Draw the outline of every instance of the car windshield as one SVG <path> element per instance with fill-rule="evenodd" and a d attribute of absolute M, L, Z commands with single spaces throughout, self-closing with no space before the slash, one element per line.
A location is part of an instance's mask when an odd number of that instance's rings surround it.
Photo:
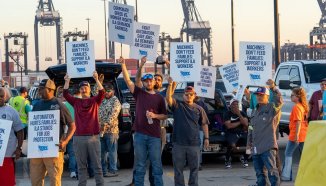
<path fill-rule="evenodd" d="M 326 63 L 315 63 L 311 64 L 305 64 L 304 67 L 304 71 L 307 84 L 308 83 L 320 83 L 323 78 L 326 78 Z"/>

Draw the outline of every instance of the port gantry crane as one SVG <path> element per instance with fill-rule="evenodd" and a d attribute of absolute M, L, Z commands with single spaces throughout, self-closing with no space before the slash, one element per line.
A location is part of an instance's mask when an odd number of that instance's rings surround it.
<path fill-rule="evenodd" d="M 201 45 L 202 66 L 203 64 L 204 66 L 204 62 L 207 61 L 207 65 L 211 67 L 213 57 L 212 54 L 211 28 L 209 22 L 210 21 L 203 21 L 201 17 L 197 8 L 196 8 L 194 0 L 181 0 L 184 16 L 184 20 L 180 34 L 180 38 L 182 42 L 184 38 L 183 34 L 186 33 L 186 41 L 189 42 L 191 37 L 192 41 L 200 41 Z"/>
<path fill-rule="evenodd" d="M 63 29 L 62 24 L 62 19 L 60 16 L 59 12 L 55 10 L 53 5 L 52 0 L 39 0 L 39 3 L 36 12 L 34 24 L 34 29 L 35 47 L 36 69 L 37 73 L 41 69 L 39 68 L 40 64 L 39 47 L 39 23 L 41 27 L 42 26 L 56 26 L 56 42 L 57 56 L 58 64 L 62 64 L 64 60 L 63 54 L 63 50 L 62 29 Z M 52 61 L 52 57 L 47 57 L 46 56 L 45 61 Z"/>

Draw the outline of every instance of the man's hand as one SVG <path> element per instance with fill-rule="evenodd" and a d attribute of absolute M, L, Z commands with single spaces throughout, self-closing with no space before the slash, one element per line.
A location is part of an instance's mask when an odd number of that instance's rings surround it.
<path fill-rule="evenodd" d="M 96 81 L 100 80 L 98 78 L 98 74 L 95 70 L 93 73 L 93 77 L 95 81 Z"/>
<path fill-rule="evenodd" d="M 18 160 L 20 158 L 22 150 L 20 148 L 16 148 L 15 153 L 14 151 L 15 156 L 15 160 Z"/>
<path fill-rule="evenodd" d="M 148 118 L 152 118 L 152 119 L 156 118 L 156 114 L 152 112 L 148 111 L 146 113 L 146 117 Z"/>
<path fill-rule="evenodd" d="M 145 56 L 141 58 L 141 64 L 139 65 L 144 66 L 145 62 L 146 64 L 147 58 L 146 56 Z"/>
<path fill-rule="evenodd" d="M 101 82 L 103 85 L 104 78 L 104 74 L 100 74 L 99 77 L 100 84 Z"/>
<path fill-rule="evenodd" d="M 209 146 L 209 139 L 204 139 L 204 148 L 208 148 Z"/>
<path fill-rule="evenodd" d="M 165 62 L 166 67 L 169 69 L 170 69 L 170 62 L 171 61 L 167 60 Z"/>
<path fill-rule="evenodd" d="M 121 56 L 118 61 L 120 64 L 125 64 L 125 59 Z"/>
<path fill-rule="evenodd" d="M 67 73 L 64 77 L 64 79 L 66 82 L 70 82 L 70 78 L 71 79 Z"/>
<path fill-rule="evenodd" d="M 68 142 L 65 140 L 61 140 L 59 144 L 57 146 L 60 148 L 58 149 L 63 149 L 67 146 Z"/>
<path fill-rule="evenodd" d="M 171 76 L 169 76 L 168 79 L 168 83 L 171 84 L 173 83 L 173 80 Z"/>

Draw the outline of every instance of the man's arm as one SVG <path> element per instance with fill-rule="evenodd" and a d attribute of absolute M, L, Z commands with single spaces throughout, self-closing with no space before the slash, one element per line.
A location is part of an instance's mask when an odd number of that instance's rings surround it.
<path fill-rule="evenodd" d="M 147 60 L 147 59 L 146 57 L 142 57 L 141 59 L 141 63 L 137 71 L 135 79 L 135 85 L 140 88 L 141 88 L 143 87 L 141 82 L 142 70 L 142 69 L 145 64 Z"/>
<path fill-rule="evenodd" d="M 146 116 L 152 118 L 153 119 L 164 120 L 168 118 L 169 117 L 165 114 L 156 114 L 152 112 L 148 112 L 147 111 Z"/>
<path fill-rule="evenodd" d="M 65 81 L 63 93 L 63 97 L 68 101 L 66 102 L 70 103 L 73 107 L 75 103 L 75 99 L 71 94 L 70 96 L 69 90 L 68 92 L 70 82 L 70 78 L 68 74 L 66 74 L 64 78 Z"/>
<path fill-rule="evenodd" d="M 168 86 L 166 94 L 166 100 L 169 107 L 172 107 L 173 105 L 174 100 L 173 99 L 172 97 L 174 93 L 173 87 L 173 83 L 174 83 L 171 77 L 169 77 L 168 82 Z"/>
<path fill-rule="evenodd" d="M 21 154 L 21 150 L 24 138 L 24 130 L 22 129 L 18 131 L 16 135 L 17 141 L 18 139 L 17 147 L 14 153 L 15 155 L 15 160 L 19 159 Z"/>
<path fill-rule="evenodd" d="M 206 149 L 209 145 L 209 133 L 208 124 L 203 124 L 202 127 L 204 135 L 204 146 Z"/>
<path fill-rule="evenodd" d="M 276 115 L 280 112 L 283 105 L 283 101 L 282 96 L 279 90 L 275 87 L 272 89 L 274 98 L 273 99 L 274 101 L 273 105 L 274 103 L 274 107 L 275 115 Z"/>
<path fill-rule="evenodd" d="M 126 69 L 125 61 L 123 57 L 120 57 L 119 62 L 121 64 L 123 76 L 125 82 L 128 87 L 128 88 L 132 94 L 134 93 L 135 85 L 130 79 L 130 78 L 127 68 Z"/>
<path fill-rule="evenodd" d="M 64 149 L 74 134 L 76 129 L 75 122 L 73 122 L 73 120 L 67 108 L 64 104 L 61 103 L 60 114 L 62 115 L 59 117 L 62 117 L 65 124 L 68 126 L 68 130 L 66 135 L 65 138 L 61 139 L 59 144 L 59 148 L 62 149 Z"/>
<path fill-rule="evenodd" d="M 227 128 L 227 129 L 231 129 L 236 128 L 241 125 L 241 122 L 240 121 L 231 123 L 231 120 L 226 120 L 224 123 Z"/>

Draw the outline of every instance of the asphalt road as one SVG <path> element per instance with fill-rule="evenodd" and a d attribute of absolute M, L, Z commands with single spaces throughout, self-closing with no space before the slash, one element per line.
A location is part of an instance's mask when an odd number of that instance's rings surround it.
<path fill-rule="evenodd" d="M 223 157 L 218 157 L 210 155 L 205 157 L 204 155 L 203 170 L 199 172 L 199 185 L 210 186 L 247 186 L 255 183 L 256 179 L 254 170 L 252 166 L 252 162 L 249 162 L 249 168 L 243 168 L 239 160 L 234 160 L 232 164 L 232 169 L 224 169 L 224 161 Z M 31 186 L 28 173 L 28 160 L 25 158 L 18 161 L 16 167 L 16 178 L 18 186 Z M 120 169 L 118 177 L 108 178 L 104 178 L 105 182 L 105 185 L 124 186 L 130 183 L 132 176 L 132 169 Z M 174 185 L 173 179 L 174 175 L 172 165 L 164 165 L 164 175 L 163 177 L 164 185 L 170 186 Z M 77 185 L 78 181 L 69 177 L 69 171 L 65 170 L 62 179 L 62 186 L 70 186 Z M 294 156 L 293 173 L 294 177 L 296 176 L 298 168 L 299 157 L 299 153 L 300 152 L 296 151 Z M 282 160 L 284 157 L 284 152 L 287 140 L 287 136 L 279 140 L 280 148 L 280 154 Z M 93 177 L 92 179 L 88 179 L 88 185 L 95 186 L 95 181 Z M 281 186 L 287 186 L 294 185 L 294 182 L 284 182 Z M 187 180 L 189 173 L 186 167 L 185 174 L 185 179 Z M 145 180 L 145 185 L 149 185 L 148 179 L 148 175 L 146 175 Z M 46 179 L 46 185 L 50 185 L 48 179 Z"/>

